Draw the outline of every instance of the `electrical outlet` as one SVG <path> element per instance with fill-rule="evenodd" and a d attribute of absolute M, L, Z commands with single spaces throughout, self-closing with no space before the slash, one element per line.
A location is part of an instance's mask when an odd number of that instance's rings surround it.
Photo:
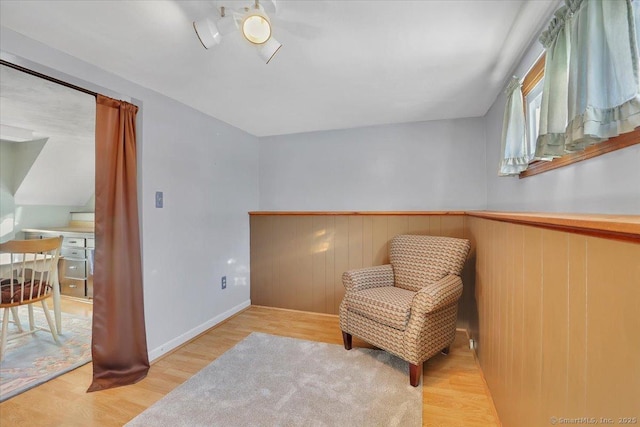
<path fill-rule="evenodd" d="M 163 192 L 159 191 L 158 190 L 155 194 L 155 207 L 158 208 L 163 208 Z"/>
<path fill-rule="evenodd" d="M 222 276 L 221 281 L 221 287 L 222 289 L 226 289 L 227 285 L 226 276 Z"/>

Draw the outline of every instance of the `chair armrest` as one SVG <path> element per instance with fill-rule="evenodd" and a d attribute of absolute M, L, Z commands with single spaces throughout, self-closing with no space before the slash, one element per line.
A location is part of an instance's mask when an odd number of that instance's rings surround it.
<path fill-rule="evenodd" d="M 378 266 L 359 269 L 347 271 L 343 273 L 342 278 L 343 284 L 347 292 L 357 292 L 363 290 L 377 287 L 392 286 L 394 285 L 394 275 L 392 266 L 388 264 L 386 265 Z"/>
<path fill-rule="evenodd" d="M 462 294 L 462 281 L 459 276 L 450 274 L 441 279 L 422 288 L 413 298 L 411 310 L 411 316 L 418 315 L 424 315 L 445 307 L 457 302 Z"/>

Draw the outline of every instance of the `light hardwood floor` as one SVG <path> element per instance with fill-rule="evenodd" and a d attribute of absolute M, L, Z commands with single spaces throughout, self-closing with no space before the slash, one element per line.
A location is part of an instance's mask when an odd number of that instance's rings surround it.
<path fill-rule="evenodd" d="M 342 344 L 337 316 L 292 311 L 252 306 L 155 362 L 146 379 L 134 385 L 93 393 L 86 393 L 91 377 L 91 363 L 0 404 L 0 426 L 121 426 L 165 395 L 233 346 L 253 331 L 337 344 Z M 468 348 L 466 335 L 459 331 L 449 356 L 439 355 L 426 362 L 423 372 L 423 426 L 500 426 L 491 399 L 473 354 Z M 63 310 L 86 316 L 91 316 L 91 305 L 66 300 L 63 305 Z M 369 346 L 354 337 L 354 346 Z"/>

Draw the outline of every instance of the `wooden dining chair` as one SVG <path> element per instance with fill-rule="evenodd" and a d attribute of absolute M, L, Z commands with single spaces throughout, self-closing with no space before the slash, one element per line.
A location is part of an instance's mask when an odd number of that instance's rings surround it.
<path fill-rule="evenodd" d="M 46 299 L 53 295 L 53 286 L 57 286 L 56 282 L 58 262 L 63 236 L 55 238 L 27 240 L 13 240 L 0 244 L 0 289 L 1 293 L 0 308 L 3 314 L 2 321 L 0 352 L 0 361 L 4 358 L 7 341 L 28 334 L 32 334 L 39 330 L 50 331 L 55 342 L 60 343 L 54 321 L 48 308 Z M 33 309 L 33 304 L 40 301 L 49 327 L 49 330 L 35 325 Z M 29 323 L 29 330 L 25 331 L 22 327 L 18 313 L 18 306 L 28 305 Z M 8 327 L 10 312 L 17 326 L 18 332 L 8 337 Z"/>

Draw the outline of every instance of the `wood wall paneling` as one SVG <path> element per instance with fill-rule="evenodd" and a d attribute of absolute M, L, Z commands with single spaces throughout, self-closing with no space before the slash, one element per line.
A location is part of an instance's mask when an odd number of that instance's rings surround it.
<path fill-rule="evenodd" d="M 271 236 L 274 240 L 270 240 L 273 242 L 281 239 L 282 243 L 280 247 L 280 252 L 267 253 L 275 255 L 279 273 L 277 285 L 278 289 L 278 299 L 272 303 L 274 307 L 299 309 L 299 299 L 297 296 L 300 290 L 295 287 L 296 279 L 297 262 L 299 242 L 297 241 L 295 217 L 290 223 L 284 222 L 283 218 L 277 218 L 279 233 Z"/>
<path fill-rule="evenodd" d="M 465 233 L 464 228 L 464 216 L 441 216 L 440 219 L 440 235 L 459 238 L 464 238 Z"/>
<path fill-rule="evenodd" d="M 523 386 L 522 402 L 526 402 L 522 410 L 523 424 L 532 426 L 541 425 L 542 421 L 546 425 L 541 405 L 542 387 L 542 301 L 543 294 L 542 283 L 542 230 L 534 227 L 525 227 L 523 234 L 524 240 L 524 257 L 523 282 L 524 300 L 523 323 L 526 334 L 520 338 L 526 341 L 526 351 L 523 360 L 524 369 L 523 376 Z M 487 301 L 489 309 L 494 301 Z"/>
<path fill-rule="evenodd" d="M 586 237 L 578 235 L 568 235 L 568 253 L 569 257 L 568 268 L 568 284 L 569 288 L 568 309 L 568 339 L 570 343 L 568 350 L 568 386 L 567 395 L 570 397 L 567 402 L 567 413 L 587 414 L 586 401 L 586 365 L 587 347 L 586 336 L 587 316 L 586 257 Z"/>
<path fill-rule="evenodd" d="M 363 223 L 363 216 L 348 216 L 348 229 L 347 233 L 348 239 L 348 263 L 347 270 L 359 269 L 363 267 L 364 238 Z"/>
<path fill-rule="evenodd" d="M 542 251 L 542 365 L 542 407 L 551 414 L 567 414 L 568 370 L 568 240 L 568 234 L 549 230 L 543 230 L 542 237 L 543 246 Z"/>
<path fill-rule="evenodd" d="M 297 234 L 299 243 L 298 252 L 297 272 L 296 283 L 304 283 L 309 285 L 300 287 L 299 295 L 301 300 L 299 306 L 304 311 L 313 311 L 313 279 L 312 275 L 314 238 L 313 231 L 313 217 L 298 217 Z"/>
<path fill-rule="evenodd" d="M 586 342 L 587 346 L 586 367 L 586 408 L 596 416 L 619 417 L 640 417 L 640 340 L 637 335 L 640 330 L 640 310 L 638 310 L 640 299 L 640 244 L 620 243 L 602 239 L 587 238 L 586 276 L 587 294 Z"/>
<path fill-rule="evenodd" d="M 441 235 L 469 238 L 472 248 L 463 276 L 464 289 L 459 310 L 459 326 L 466 328 L 477 343 L 478 358 L 501 420 L 504 426 L 548 426 L 551 418 L 606 417 L 640 417 L 640 341 L 637 337 L 640 326 L 640 245 L 633 219 L 605 218 L 611 231 L 593 238 L 595 221 L 571 218 L 550 228 L 532 222 L 541 220 L 539 216 L 526 215 L 523 223 L 517 223 L 518 215 L 506 219 L 486 214 L 452 215 L 404 215 L 393 213 L 386 215 L 314 215 L 310 216 L 262 215 L 251 216 L 251 296 L 253 304 L 337 314 L 344 290 L 340 276 L 348 269 L 388 263 L 389 240 L 395 235 L 407 233 Z"/>
<path fill-rule="evenodd" d="M 363 234 L 363 242 L 362 265 L 365 266 L 373 266 L 373 254 L 374 250 L 373 245 L 373 218 L 370 216 L 366 216 L 362 218 Z"/>
<path fill-rule="evenodd" d="M 469 218 L 466 232 L 475 240 L 476 260 L 476 299 L 479 316 L 478 328 L 478 357 L 501 420 L 505 426 L 532 426 L 549 425 L 551 418 L 607 417 L 617 422 L 617 417 L 638 417 L 640 405 L 640 340 L 636 339 L 640 326 L 640 312 L 637 308 L 640 300 L 640 244 L 487 219 Z"/>
<path fill-rule="evenodd" d="M 432 217 L 428 216 L 410 216 L 408 219 L 408 227 L 407 232 L 411 234 L 415 234 L 426 235 L 433 234 L 430 229 L 431 225 L 431 221 L 430 221 Z"/>
<path fill-rule="evenodd" d="M 387 240 L 388 233 L 387 224 L 387 216 L 374 216 L 372 219 L 372 265 L 384 265 L 389 263 L 389 258 Z"/>
<path fill-rule="evenodd" d="M 263 284 L 263 286 L 258 287 L 250 286 L 250 296 L 252 300 L 258 300 L 267 301 L 261 293 L 261 292 L 268 287 L 267 281 L 263 275 L 264 273 L 264 265 L 267 259 L 267 258 L 263 256 L 263 240 L 267 237 L 268 229 L 266 224 L 270 217 L 266 217 L 256 218 L 258 217 L 252 219 L 251 223 L 252 231 L 250 237 L 250 249 L 251 269 L 251 279 Z"/>
<path fill-rule="evenodd" d="M 334 292 L 334 301 L 333 299 L 331 314 L 337 314 L 339 311 L 339 305 L 345 293 L 342 281 L 342 274 L 349 269 L 349 255 L 348 251 L 349 247 L 348 233 L 349 229 L 348 218 L 347 216 L 336 216 L 335 221 L 334 242 L 335 246 L 334 257 L 334 272 L 333 270 L 334 280 L 333 286 Z"/>
<path fill-rule="evenodd" d="M 475 300 L 476 296 L 475 281 L 475 272 L 477 260 L 477 254 L 475 246 L 476 243 L 472 234 L 468 231 L 467 226 L 468 217 L 462 216 L 457 219 L 461 231 L 455 233 L 455 237 L 460 237 L 468 239 L 471 244 L 471 249 L 466 263 L 463 269 L 462 275 L 463 287 L 463 293 L 459 305 L 459 314 L 458 327 L 462 328 L 466 330 L 474 329 L 473 333 L 477 333 L 478 315 L 477 304 Z"/>
<path fill-rule="evenodd" d="M 527 350 L 525 343 L 525 337 L 527 333 L 524 327 L 524 277 L 523 272 L 525 260 L 524 259 L 524 234 L 522 225 L 514 225 L 511 231 L 512 241 L 511 252 L 512 250 L 513 273 L 512 279 L 513 283 L 513 314 L 512 345 L 511 354 L 512 362 L 511 369 L 512 383 L 509 392 L 514 395 L 515 405 L 512 405 L 512 418 L 515 424 L 517 422 L 522 411 L 523 374 L 523 363 L 524 355 Z"/>
<path fill-rule="evenodd" d="M 460 214 L 450 215 L 399 215 L 395 213 L 387 215 L 281 215 L 251 215 L 251 296 L 252 304 L 331 314 L 337 314 L 344 294 L 341 274 L 348 270 L 389 263 L 389 242 L 395 235 L 410 233 L 464 237 L 464 216 Z M 473 281 L 473 265 L 466 267 L 467 276 Z M 472 295 L 469 304 L 473 304 L 473 291 L 464 290 Z M 461 319 L 461 326 L 469 323 Z"/>
<path fill-rule="evenodd" d="M 326 313 L 328 308 L 327 299 L 326 284 L 328 239 L 327 238 L 327 221 L 328 217 L 322 216 L 312 216 L 312 238 L 313 240 L 311 249 L 312 251 L 312 271 L 311 296 L 312 307 L 310 311 L 322 313 Z"/>
<path fill-rule="evenodd" d="M 327 217 L 325 220 L 325 230 L 326 230 L 322 236 L 320 250 L 325 251 L 325 290 L 325 301 L 324 305 L 325 309 L 324 313 L 332 313 L 334 310 L 335 292 L 336 282 L 337 280 L 335 276 L 335 244 L 334 240 L 335 232 L 335 217 Z"/>

